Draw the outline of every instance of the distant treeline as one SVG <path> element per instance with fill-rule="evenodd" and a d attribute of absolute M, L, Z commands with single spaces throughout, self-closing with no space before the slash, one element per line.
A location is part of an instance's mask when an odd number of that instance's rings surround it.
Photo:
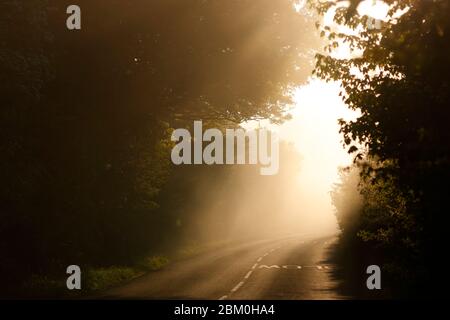
<path fill-rule="evenodd" d="M 350 108 L 361 110 L 361 116 L 355 121 L 341 121 L 341 129 L 350 153 L 355 153 L 355 166 L 342 172 L 342 182 L 335 187 L 333 196 L 339 222 L 343 232 L 343 240 L 354 249 L 362 271 L 369 264 L 379 264 L 382 268 L 386 285 L 394 296 L 411 297 L 423 296 L 428 297 L 439 296 L 445 286 L 437 265 L 448 250 L 446 235 L 448 231 L 450 160 L 450 132 L 449 128 L 450 110 L 450 7 L 449 1 L 407 0 L 402 2 L 386 0 L 392 6 L 391 14 L 404 9 L 404 14 L 393 21 L 381 23 L 380 29 L 368 29 L 368 17 L 357 14 L 354 6 L 337 9 L 335 20 L 351 28 L 363 30 L 359 35 L 345 35 L 337 32 L 332 28 L 325 28 L 322 33 L 328 40 L 331 48 L 339 46 L 338 40 L 344 41 L 352 47 L 363 52 L 350 59 L 341 59 L 328 55 L 318 55 L 315 73 L 323 79 L 341 81 L 344 101 Z M 318 9 L 322 14 L 329 9 L 330 3 L 317 4 Z"/>

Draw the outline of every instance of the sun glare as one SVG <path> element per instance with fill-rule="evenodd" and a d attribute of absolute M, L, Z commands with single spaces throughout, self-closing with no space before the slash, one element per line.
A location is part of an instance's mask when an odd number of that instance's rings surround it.
<path fill-rule="evenodd" d="M 340 89 L 339 83 L 330 83 L 314 78 L 310 78 L 307 84 L 298 88 L 294 94 L 294 107 L 291 113 L 292 119 L 279 126 L 266 123 L 248 123 L 244 126 L 249 129 L 259 126 L 268 127 L 279 135 L 280 139 L 293 143 L 301 158 L 300 168 L 296 178 L 289 182 L 296 191 L 298 199 L 302 205 L 301 210 L 298 214 L 305 218 L 322 230 L 329 230 L 336 227 L 336 222 L 330 196 L 333 184 L 337 182 L 339 168 L 352 164 L 352 157 L 345 150 L 342 143 L 342 137 L 339 131 L 338 119 L 352 120 L 358 117 L 358 112 L 350 110 L 344 103 L 339 95 Z"/>

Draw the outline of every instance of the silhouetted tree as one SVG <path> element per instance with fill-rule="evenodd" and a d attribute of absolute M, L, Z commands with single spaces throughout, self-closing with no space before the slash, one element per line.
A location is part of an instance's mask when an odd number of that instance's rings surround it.
<path fill-rule="evenodd" d="M 353 13 L 349 18 L 347 7 L 342 7 L 336 10 L 335 21 L 355 30 L 363 30 L 352 34 L 343 34 L 329 27 L 323 28 L 323 35 L 329 39 L 329 51 L 345 43 L 354 49 L 354 57 L 341 59 L 329 54 L 318 55 L 315 73 L 323 79 L 342 82 L 344 102 L 351 108 L 361 110 L 361 116 L 353 121 L 341 121 L 341 129 L 350 152 L 355 152 L 357 160 L 363 158 L 365 153 L 372 163 L 362 168 L 363 178 L 370 181 L 371 186 L 367 185 L 366 191 L 379 197 L 376 212 L 365 210 L 366 227 L 372 225 L 364 235 L 365 240 L 372 240 L 375 244 L 387 245 L 393 250 L 403 273 L 407 270 L 416 276 L 416 284 L 431 285 L 430 274 L 433 264 L 432 252 L 440 252 L 447 220 L 445 214 L 450 209 L 446 198 L 450 190 L 446 182 L 450 177 L 449 155 L 450 145 L 448 122 L 450 114 L 449 80 L 450 34 L 448 16 L 450 9 L 448 1 L 411 0 L 407 1 L 383 1 L 391 5 L 389 22 L 384 22 L 379 30 L 368 30 L 368 17 Z M 333 2 L 318 4 L 319 12 L 324 13 L 333 6 Z M 386 209 L 381 198 L 387 199 L 394 208 Z M 401 17 L 391 18 L 399 10 L 405 11 Z M 394 202 L 398 194 L 405 202 Z M 399 219 L 408 224 L 408 228 L 403 228 Z M 365 206 L 373 202 L 368 198 Z"/>

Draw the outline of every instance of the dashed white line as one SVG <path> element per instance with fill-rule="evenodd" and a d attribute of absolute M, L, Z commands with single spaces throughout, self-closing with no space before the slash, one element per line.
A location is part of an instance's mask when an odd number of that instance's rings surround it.
<path fill-rule="evenodd" d="M 232 292 L 236 292 L 244 283 L 244 281 L 242 281 L 236 285 L 231 291 Z"/>
<path fill-rule="evenodd" d="M 281 246 L 277 246 L 279 247 L 273 248 L 267 252 L 262 256 L 257 259 L 257 263 L 256 263 L 252 266 L 251 270 L 247 272 L 247 273 L 244 277 L 244 279 L 248 279 L 251 275 L 253 272 L 253 270 L 257 268 L 258 264 L 263 258 L 264 257 L 268 255 L 272 252 L 280 248 L 281 248 Z M 231 293 L 236 292 L 245 282 L 246 281 L 241 281 L 229 292 Z M 228 298 L 228 295 L 225 295 L 221 297 L 220 296 L 219 300 L 224 300 Z M 268 266 L 264 266 L 264 267 L 269 268 L 280 268 L 279 266 L 273 265 L 269 267 Z M 261 265 L 260 268 L 262 267 Z"/>
<path fill-rule="evenodd" d="M 260 269 L 265 268 L 269 269 L 274 268 L 278 268 L 279 270 L 280 266 L 276 265 L 266 266 L 268 265 L 262 265 L 259 267 Z"/>
<path fill-rule="evenodd" d="M 302 266 L 298 265 L 283 265 L 282 268 L 285 269 L 302 269 Z"/>

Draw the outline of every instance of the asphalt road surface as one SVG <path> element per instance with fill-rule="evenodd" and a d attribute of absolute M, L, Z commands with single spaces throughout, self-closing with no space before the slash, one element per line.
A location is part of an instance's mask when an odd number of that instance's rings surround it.
<path fill-rule="evenodd" d="M 330 245 L 335 241 L 335 236 L 315 237 L 304 235 L 278 239 L 260 241 L 226 247 L 201 254 L 191 258 L 175 262 L 160 271 L 152 272 L 136 279 L 126 285 L 111 290 L 101 297 L 111 299 L 209 299 L 220 300 L 271 299 L 343 299 L 350 298 L 338 294 L 337 283 L 332 277 L 334 265 L 326 263 Z"/>

